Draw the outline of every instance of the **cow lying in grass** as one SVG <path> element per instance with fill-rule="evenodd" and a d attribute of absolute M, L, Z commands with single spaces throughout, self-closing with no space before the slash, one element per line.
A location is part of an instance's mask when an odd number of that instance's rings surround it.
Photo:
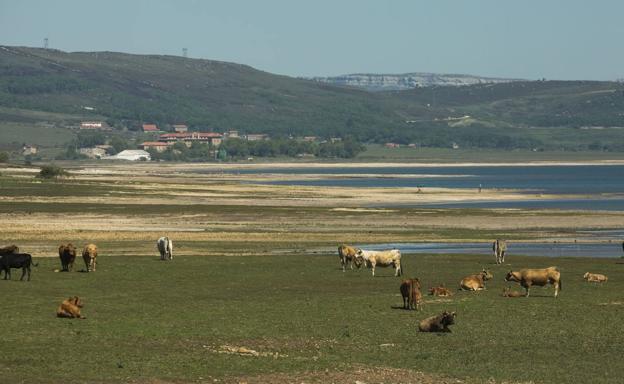
<path fill-rule="evenodd" d="M 599 283 L 608 281 L 608 277 L 602 274 L 596 274 L 588 272 L 586 272 L 583 277 L 583 278 L 589 282 L 599 282 Z"/>
<path fill-rule="evenodd" d="M 429 295 L 444 297 L 452 296 L 453 294 L 451 290 L 445 287 L 443 286 L 445 285 L 441 285 L 437 287 L 433 287 L 429 288 Z"/>
<path fill-rule="evenodd" d="M 403 309 L 413 309 L 418 310 L 422 309 L 422 305 L 423 301 L 422 296 L 420 289 L 421 288 L 419 279 L 409 279 L 403 280 L 400 286 L 400 290 L 403 300 Z"/>
<path fill-rule="evenodd" d="M 456 312 L 450 312 L 446 311 L 442 313 L 442 314 L 424 319 L 419 324 L 419 330 L 422 332 L 451 332 L 449 325 L 454 324 L 454 320 L 456 316 Z"/>
<path fill-rule="evenodd" d="M 344 245 L 340 245 L 338 248 L 338 252 L 343 272 L 345 272 L 347 264 L 350 264 L 350 269 L 353 270 L 354 263 L 360 269 L 361 263 L 361 259 L 357 257 L 357 253 L 358 249 L 350 246 Z"/>
<path fill-rule="evenodd" d="M 554 266 L 542 269 L 523 269 L 519 271 L 510 271 L 505 278 L 506 281 L 514 281 L 520 283 L 521 286 L 525 288 L 526 292 L 525 296 L 529 298 L 529 291 L 532 286 L 544 286 L 551 283 L 555 288 L 555 292 L 554 297 L 556 298 L 559 292 L 562 288 L 561 281 L 561 276 L 558 268 Z"/>
<path fill-rule="evenodd" d="M 357 257 L 369 267 L 372 268 L 372 275 L 375 276 L 375 266 L 386 267 L 391 266 L 395 268 L 395 276 L 399 276 L 402 275 L 401 260 L 401 252 L 397 249 L 381 251 L 370 251 L 358 249 L 357 252 Z"/>
<path fill-rule="evenodd" d="M 84 306 L 81 300 L 78 296 L 74 296 L 67 299 L 63 301 L 60 305 L 57 310 L 57 317 L 66 318 L 74 318 L 87 319 L 81 313 L 81 308 Z"/>
<path fill-rule="evenodd" d="M 511 287 L 507 287 L 503 288 L 502 296 L 511 298 L 524 297 L 524 295 L 522 292 L 516 291 L 511 290 Z"/>
<path fill-rule="evenodd" d="M 35 264 L 32 260 L 32 255 L 25 253 L 14 253 L 10 254 L 7 254 L 0 256 L 0 270 L 4 271 L 5 275 L 4 280 L 11 280 L 11 272 L 10 272 L 12 268 L 22 268 L 22 274 L 20 280 L 23 280 L 27 272 L 28 275 L 27 280 L 30 281 L 31 277 L 31 265 L 38 266 L 38 264 Z"/>
<path fill-rule="evenodd" d="M 493 276 L 490 272 L 485 269 L 483 269 L 480 273 L 468 276 L 463 279 L 460 283 L 460 289 L 464 290 L 473 291 L 482 290 L 486 289 L 485 286 L 485 281 L 489 280 L 493 278 Z"/>

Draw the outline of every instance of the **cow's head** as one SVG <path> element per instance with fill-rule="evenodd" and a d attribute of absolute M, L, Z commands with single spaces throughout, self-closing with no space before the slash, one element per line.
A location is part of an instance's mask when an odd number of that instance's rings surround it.
<path fill-rule="evenodd" d="M 485 269 L 483 269 L 481 273 L 482 276 L 484 281 L 485 281 L 489 280 L 493 278 L 493 274 L 489 271 Z"/>
<path fill-rule="evenodd" d="M 442 315 L 442 323 L 447 325 L 451 325 L 454 324 L 454 320 L 456 316 L 456 314 L 457 313 L 453 312 L 444 311 L 444 312 Z"/>
<path fill-rule="evenodd" d="M 519 281 L 519 277 L 517 276 L 517 272 L 509 271 L 506 276 L 505 279 L 505 281 Z"/>
<path fill-rule="evenodd" d="M 589 277 L 590 273 L 588 272 L 586 272 L 583 276 L 584 279 L 587 279 Z"/>
<path fill-rule="evenodd" d="M 75 296 L 69 299 L 70 302 L 78 307 L 83 307 L 83 303 L 81 299 L 77 296 Z"/>

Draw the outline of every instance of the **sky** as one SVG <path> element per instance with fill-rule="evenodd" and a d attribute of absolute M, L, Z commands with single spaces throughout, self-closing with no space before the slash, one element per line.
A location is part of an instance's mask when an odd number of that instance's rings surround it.
<path fill-rule="evenodd" d="M 457 73 L 506 78 L 609 80 L 624 78 L 624 1 L 536 0 L 509 1 L 505 0 L 261 0 L 105 0 L 0 0 L 0 45 L 42 47 L 44 38 L 49 38 L 49 47 L 66 51 L 119 51 L 128 53 L 182 55 L 182 49 L 187 48 L 189 57 L 235 62 L 273 73 L 291 76 L 330 76 L 353 73 L 401 73 L 416 72 Z"/>

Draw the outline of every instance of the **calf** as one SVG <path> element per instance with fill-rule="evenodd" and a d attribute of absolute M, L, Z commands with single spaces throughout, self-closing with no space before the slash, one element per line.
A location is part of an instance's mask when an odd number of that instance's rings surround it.
<path fill-rule="evenodd" d="M 608 277 L 602 274 L 596 274 L 588 272 L 586 272 L 583 277 L 583 278 L 589 282 L 597 282 L 601 283 L 602 282 L 606 282 L 608 279 Z"/>
<path fill-rule="evenodd" d="M 358 249 L 357 252 L 357 257 L 361 259 L 368 267 L 372 268 L 372 275 L 375 276 L 375 267 L 377 266 L 386 267 L 391 266 L 395 268 L 395 276 L 402 275 L 401 260 L 401 252 L 397 249 L 382 251 L 370 251 Z"/>
<path fill-rule="evenodd" d="M 28 277 L 27 280 L 30 281 L 31 275 L 31 265 L 38 266 L 38 264 L 36 264 L 32 261 L 32 257 L 30 254 L 22 253 L 15 253 L 11 254 L 5 254 L 0 257 L 0 270 L 4 270 L 5 274 L 4 280 L 11 280 L 11 268 L 22 268 L 22 275 L 20 280 L 23 280 L 26 273 L 28 273 Z"/>
<path fill-rule="evenodd" d="M 437 287 L 431 287 L 429 290 L 429 295 L 444 297 L 452 296 L 453 294 L 451 290 L 447 288 L 442 285 L 441 285 Z"/>
<path fill-rule="evenodd" d="M 519 283 L 526 291 L 525 296 L 529 298 L 529 293 L 530 287 L 534 285 L 541 286 L 549 284 L 553 285 L 555 288 L 555 292 L 554 297 L 556 298 L 559 292 L 562 288 L 561 281 L 561 275 L 557 267 L 551 267 L 540 269 L 523 269 L 519 271 L 510 271 L 505 278 L 506 281 L 514 281 Z"/>
<path fill-rule="evenodd" d="M 422 294 L 420 290 L 420 283 L 419 279 L 407 279 L 402 282 L 400 286 L 400 290 L 403 300 L 403 309 L 413 309 L 418 310 L 422 309 L 422 302 L 423 304 Z"/>
<path fill-rule="evenodd" d="M 456 316 L 455 312 L 444 311 L 443 313 L 437 316 L 430 317 L 420 321 L 419 326 L 419 331 L 424 332 L 452 332 L 447 326 L 454 324 L 454 320 Z"/>
<path fill-rule="evenodd" d="M 485 289 L 485 281 L 492 279 L 493 275 L 487 270 L 483 269 L 480 273 L 468 276 L 463 279 L 460 283 L 460 289 L 472 291 L 483 290 Z"/>
<path fill-rule="evenodd" d="M 342 245 L 338 247 L 338 252 L 343 272 L 345 272 L 347 264 L 350 263 L 350 269 L 353 270 L 354 263 L 359 269 L 361 265 L 360 259 L 357 256 L 358 249 L 346 245 Z"/>
<path fill-rule="evenodd" d="M 66 318 L 74 318 L 87 319 L 81 313 L 81 309 L 84 305 L 78 296 L 74 296 L 67 299 L 63 301 L 57 309 L 57 317 Z"/>
<path fill-rule="evenodd" d="M 502 296 L 512 298 L 523 297 L 524 295 L 522 292 L 516 291 L 511 290 L 511 287 L 505 287 L 507 288 L 503 288 Z"/>

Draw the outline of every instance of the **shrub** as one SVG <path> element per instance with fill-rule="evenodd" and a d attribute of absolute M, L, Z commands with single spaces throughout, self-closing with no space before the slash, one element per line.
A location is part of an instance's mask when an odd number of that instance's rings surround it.
<path fill-rule="evenodd" d="M 46 166 L 42 166 L 39 174 L 38 177 L 46 179 L 55 179 L 61 177 L 67 176 L 69 175 L 67 171 L 66 171 L 62 168 L 58 166 L 52 165 L 44 165 Z"/>

